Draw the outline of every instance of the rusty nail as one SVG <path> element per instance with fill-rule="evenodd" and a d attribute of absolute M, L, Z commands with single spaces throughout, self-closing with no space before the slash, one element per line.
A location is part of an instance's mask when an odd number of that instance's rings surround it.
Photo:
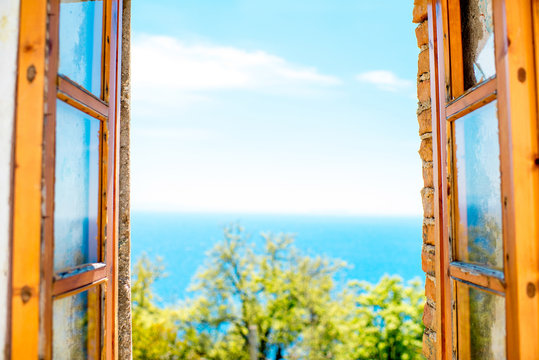
<path fill-rule="evenodd" d="M 526 78 L 526 70 L 522 67 L 518 69 L 518 80 L 521 82 L 525 82 Z"/>
<path fill-rule="evenodd" d="M 35 66 L 33 64 L 29 66 L 27 70 L 27 80 L 31 83 L 35 79 L 37 71 L 36 70 Z"/>
<path fill-rule="evenodd" d="M 30 287 L 28 286 L 24 286 L 21 290 L 21 298 L 24 304 L 28 302 L 30 299 L 32 295 L 32 292 Z"/>
<path fill-rule="evenodd" d="M 527 285 L 527 289 L 526 289 L 528 297 L 533 298 L 535 296 L 536 292 L 536 285 L 530 282 Z"/>

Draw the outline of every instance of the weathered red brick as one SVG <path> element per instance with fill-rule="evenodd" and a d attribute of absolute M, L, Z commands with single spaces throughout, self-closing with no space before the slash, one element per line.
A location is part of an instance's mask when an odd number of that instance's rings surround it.
<path fill-rule="evenodd" d="M 423 240 L 424 244 L 431 245 L 435 245 L 435 226 L 432 224 L 423 224 Z"/>
<path fill-rule="evenodd" d="M 428 276 L 426 277 L 425 286 L 425 295 L 430 301 L 435 302 L 436 298 L 436 287 L 435 282 L 431 279 L 432 278 Z"/>
<path fill-rule="evenodd" d="M 427 330 L 424 332 L 423 339 L 423 354 L 427 360 L 435 360 L 436 358 L 436 341 L 434 333 L 431 331 Z"/>
<path fill-rule="evenodd" d="M 419 131 L 419 135 L 423 135 L 423 134 L 432 132 L 432 117 L 430 109 L 428 110 L 423 111 L 418 115 Z"/>
<path fill-rule="evenodd" d="M 429 329 L 434 330 L 436 329 L 436 314 L 435 310 L 429 303 L 425 303 L 424 309 L 423 316 L 422 320 L 425 327 Z"/>
<path fill-rule="evenodd" d="M 423 174 L 424 186 L 427 187 L 433 187 L 433 170 L 432 163 L 430 163 L 428 164 L 423 166 Z"/>
<path fill-rule="evenodd" d="M 434 252 L 429 249 L 428 246 L 423 246 L 422 255 L 422 268 L 424 272 L 432 276 L 434 276 L 435 272 L 435 257 Z"/>
<path fill-rule="evenodd" d="M 430 89 L 430 80 L 425 80 L 427 81 L 420 81 L 418 84 L 417 95 L 418 93 L 418 99 L 421 103 L 422 102 L 430 101 L 431 96 Z"/>
<path fill-rule="evenodd" d="M 418 47 L 420 47 L 429 43 L 428 32 L 428 21 L 425 21 L 420 24 L 417 27 L 415 31 L 416 33 L 417 43 Z"/>
<path fill-rule="evenodd" d="M 425 0 L 414 0 L 413 19 L 413 23 L 418 23 L 422 22 L 427 19 L 428 14 L 427 11 L 427 1 Z"/>
<path fill-rule="evenodd" d="M 433 160 L 432 139 L 433 138 L 426 138 L 421 141 L 419 152 L 420 158 L 424 161 L 430 162 Z"/>
<path fill-rule="evenodd" d="M 423 188 L 421 191 L 422 200 L 424 215 L 424 217 L 434 217 L 434 190 L 431 188 Z"/>
<path fill-rule="evenodd" d="M 426 50 L 421 51 L 418 56 L 418 76 L 419 76 L 425 73 L 429 72 L 430 66 L 430 60 L 429 53 L 428 49 L 424 49 Z"/>

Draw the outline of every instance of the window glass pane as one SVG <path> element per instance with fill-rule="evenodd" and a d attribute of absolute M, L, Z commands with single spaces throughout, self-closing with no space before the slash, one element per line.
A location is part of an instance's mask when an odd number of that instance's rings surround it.
<path fill-rule="evenodd" d="M 491 360 L 506 359 L 506 353 L 505 298 L 502 296 L 495 295 L 457 281 L 457 305 L 458 339 L 459 359 L 474 359 Z"/>
<path fill-rule="evenodd" d="M 102 292 L 99 285 L 83 292 L 67 297 L 55 300 L 53 304 L 53 359 L 79 360 L 93 358 L 98 359 L 100 352 L 100 344 L 103 331 L 100 311 Z"/>
<path fill-rule="evenodd" d="M 97 262 L 98 258 L 97 250 L 98 224 L 99 176 L 100 121 L 91 117 L 59 100 L 57 104 L 55 192 L 54 235 L 55 239 L 54 254 L 54 267 L 55 271 L 87 263 Z"/>
<path fill-rule="evenodd" d="M 481 82 L 495 75 L 495 63 L 494 38 L 492 0 L 461 0 L 461 12 L 462 34 L 464 81 L 465 88 L 468 89 Z"/>
<path fill-rule="evenodd" d="M 103 1 L 87 0 L 61 0 L 60 9 L 59 44 L 59 73 L 68 77 L 85 88 L 92 93 L 99 97 L 101 92 L 101 68 L 102 46 L 103 22 Z"/>
<path fill-rule="evenodd" d="M 458 260 L 474 263 L 501 270 L 503 266 L 503 248 L 500 168 L 497 108 L 495 101 L 453 122 L 454 124 L 454 144 L 455 158 L 457 217 L 456 215 L 457 231 L 456 255 Z"/>

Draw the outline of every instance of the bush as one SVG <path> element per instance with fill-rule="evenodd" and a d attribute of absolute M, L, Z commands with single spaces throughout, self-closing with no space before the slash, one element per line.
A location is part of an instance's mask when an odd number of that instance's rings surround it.
<path fill-rule="evenodd" d="M 336 276 L 347 264 L 322 257 L 305 256 L 293 246 L 293 237 L 286 235 L 261 234 L 265 244 L 259 252 L 245 236 L 240 226 L 231 226 L 224 230 L 224 239 L 209 252 L 203 269 L 196 274 L 190 288 L 192 297 L 175 306 L 157 307 L 151 288 L 153 282 L 163 275 L 163 268 L 158 261 L 155 265 L 144 255 L 134 267 L 133 291 L 133 359 L 203 359 L 207 360 L 302 359 L 316 360 L 321 359 L 348 360 L 371 359 L 420 359 L 423 328 L 421 320 L 424 298 L 419 280 L 405 285 L 399 277 L 383 277 L 377 285 L 356 281 L 338 287 L 335 283 Z"/>

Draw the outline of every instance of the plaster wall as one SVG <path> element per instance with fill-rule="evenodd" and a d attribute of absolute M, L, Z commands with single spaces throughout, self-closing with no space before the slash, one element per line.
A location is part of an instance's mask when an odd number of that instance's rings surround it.
<path fill-rule="evenodd" d="M 131 0 L 123 0 L 121 54 L 121 88 L 120 111 L 120 138 L 119 187 L 120 191 L 119 198 L 119 237 L 118 260 L 118 341 L 119 345 L 118 354 L 118 360 L 132 360 L 131 299 L 131 266 L 130 217 L 130 62 L 130 44 L 131 24 L 130 20 L 131 10 Z"/>
<path fill-rule="evenodd" d="M 0 5 L 0 348 L 0 359 L 5 359 L 6 355 L 7 314 L 9 265 L 10 211 L 11 173 L 12 143 L 16 82 L 17 47 L 18 41 L 19 0 L 1 0 Z"/>

